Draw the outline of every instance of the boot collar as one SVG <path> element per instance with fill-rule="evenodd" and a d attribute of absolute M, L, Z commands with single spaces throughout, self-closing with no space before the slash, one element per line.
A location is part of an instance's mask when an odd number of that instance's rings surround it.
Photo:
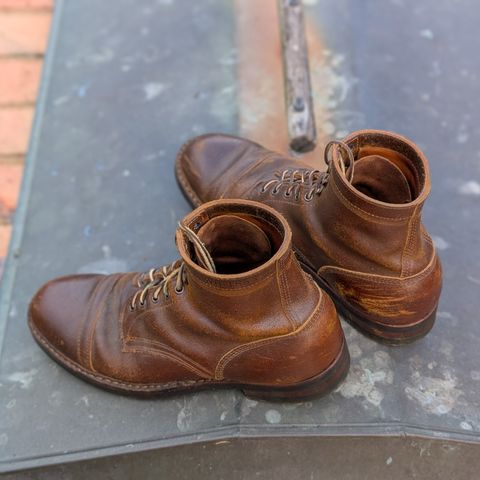
<path fill-rule="evenodd" d="M 427 159 L 421 151 L 414 143 L 402 136 L 387 131 L 371 130 L 354 131 L 342 141 L 351 149 L 356 160 L 368 147 L 387 148 L 401 154 L 409 160 L 409 168 L 414 179 L 416 191 L 415 197 L 411 202 L 400 204 L 386 203 L 369 197 L 352 186 L 343 172 L 342 166 L 345 156 L 341 146 L 335 145 L 332 150 L 331 175 L 328 188 L 334 190 L 335 195 L 352 209 L 369 215 L 373 218 L 377 217 L 393 221 L 408 218 L 422 206 L 430 191 L 430 180 Z"/>
<path fill-rule="evenodd" d="M 231 290 L 250 287 L 263 282 L 276 273 L 278 263 L 284 265 L 292 252 L 292 237 L 290 228 L 285 218 L 272 208 L 254 201 L 242 200 L 214 200 L 199 207 L 184 218 L 183 225 L 196 233 L 211 219 L 217 216 L 228 214 L 248 215 L 265 221 L 280 234 L 282 240 L 280 245 L 269 259 L 258 267 L 246 272 L 235 274 L 222 274 L 210 272 L 200 266 L 192 260 L 188 240 L 179 228 L 176 233 L 176 241 L 178 250 L 185 264 L 189 275 L 198 283 L 218 289 Z"/>

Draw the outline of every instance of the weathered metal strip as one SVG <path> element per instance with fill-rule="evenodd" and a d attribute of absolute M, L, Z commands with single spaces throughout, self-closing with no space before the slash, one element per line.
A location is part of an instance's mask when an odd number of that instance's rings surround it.
<path fill-rule="evenodd" d="M 306 152 L 314 149 L 316 144 L 316 132 L 314 112 L 309 69 L 308 52 L 305 34 L 302 0 L 279 0 L 280 19 L 284 70 L 286 102 L 288 121 L 288 128 L 290 140 L 290 147 L 297 152 Z"/>

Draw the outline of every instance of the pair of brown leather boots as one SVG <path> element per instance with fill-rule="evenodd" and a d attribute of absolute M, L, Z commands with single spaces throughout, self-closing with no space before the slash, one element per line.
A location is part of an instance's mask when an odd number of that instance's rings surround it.
<path fill-rule="evenodd" d="M 365 333 L 391 343 L 409 342 L 426 334 L 433 325 L 441 287 L 441 267 L 434 246 L 421 221 L 421 210 L 430 188 L 427 159 L 412 142 L 396 134 L 371 130 L 353 133 L 341 142 L 330 142 L 325 152 L 328 171 L 313 170 L 300 161 L 277 154 L 245 139 L 222 135 L 207 135 L 193 139 L 180 150 L 176 164 L 177 178 L 186 196 L 197 208 L 180 223 L 175 237 L 181 259 L 167 267 L 153 269 L 148 272 L 107 275 L 76 275 L 53 280 L 40 289 L 30 304 L 29 325 L 36 340 L 56 361 L 77 375 L 104 388 L 132 394 L 157 394 L 221 386 L 241 388 L 248 396 L 270 399 L 300 399 L 329 392 L 349 371 L 349 353 L 334 304 L 344 317 Z"/>

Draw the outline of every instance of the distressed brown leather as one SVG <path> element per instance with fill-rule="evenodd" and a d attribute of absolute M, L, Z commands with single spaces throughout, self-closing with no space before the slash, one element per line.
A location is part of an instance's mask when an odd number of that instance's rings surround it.
<path fill-rule="evenodd" d="M 342 313 L 369 333 L 393 341 L 411 340 L 425 334 L 432 326 L 441 289 L 441 266 L 431 239 L 421 221 L 421 210 L 431 188 L 427 159 L 414 143 L 399 135 L 386 131 L 365 130 L 352 133 L 343 140 L 354 156 L 354 170 L 349 166 L 343 146 L 333 145 L 328 177 L 324 177 L 326 185 L 310 196 L 311 184 L 298 181 L 293 191 L 288 183 L 273 189 L 271 180 L 286 170 L 308 172 L 312 168 L 298 160 L 270 151 L 248 140 L 226 135 L 206 135 L 193 139 L 182 148 L 177 157 L 176 172 L 179 183 L 186 195 L 194 205 L 218 198 L 240 198 L 257 200 L 272 206 L 285 215 L 292 229 L 294 246 L 303 265 L 332 295 Z"/>
<path fill-rule="evenodd" d="M 128 393 L 150 394 L 212 386 L 239 386 L 250 395 L 271 398 L 293 398 L 323 393 L 340 381 L 348 370 L 348 353 L 333 302 L 300 267 L 291 247 L 291 232 L 286 220 L 272 208 L 250 201 L 225 200 L 208 203 L 189 214 L 181 223 L 197 234 L 217 267 L 214 273 L 199 264 L 197 248 L 181 230 L 177 230 L 176 243 L 185 268 L 185 284 L 178 291 L 174 281 L 168 284 L 167 296 L 159 295 L 157 302 L 151 289 L 133 310 L 131 304 L 145 278 L 140 273 L 122 273 L 111 275 L 74 275 L 53 280 L 42 287 L 32 300 L 29 311 L 29 322 L 34 337 L 54 359 L 77 375 L 103 387 Z"/>

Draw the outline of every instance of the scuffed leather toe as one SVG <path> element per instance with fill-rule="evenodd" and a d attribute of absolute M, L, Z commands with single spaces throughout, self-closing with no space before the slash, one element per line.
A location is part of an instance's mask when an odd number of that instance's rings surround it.
<path fill-rule="evenodd" d="M 29 307 L 29 325 L 36 340 L 45 348 L 51 347 L 77 362 L 77 344 L 78 334 L 88 310 L 88 304 L 93 291 L 104 276 L 93 274 L 86 275 L 75 275 L 58 278 L 45 284 L 34 296 Z"/>
<path fill-rule="evenodd" d="M 230 185 L 232 177 L 244 170 L 257 157 L 253 153 L 263 149 L 257 144 L 245 139 L 233 136 L 220 134 L 207 134 L 195 138 L 183 146 L 177 157 L 177 176 L 182 186 L 192 201 L 196 204 L 223 197 L 226 190 Z"/>

